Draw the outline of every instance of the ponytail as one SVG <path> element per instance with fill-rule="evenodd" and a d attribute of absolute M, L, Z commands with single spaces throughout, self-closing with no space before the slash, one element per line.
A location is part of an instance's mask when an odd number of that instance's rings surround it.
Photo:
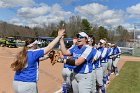
<path fill-rule="evenodd" d="M 17 56 L 16 61 L 11 64 L 11 68 L 15 71 L 19 71 L 23 70 L 26 65 L 27 61 L 27 48 L 28 47 L 24 46 L 23 50 L 19 52 L 19 54 Z"/>

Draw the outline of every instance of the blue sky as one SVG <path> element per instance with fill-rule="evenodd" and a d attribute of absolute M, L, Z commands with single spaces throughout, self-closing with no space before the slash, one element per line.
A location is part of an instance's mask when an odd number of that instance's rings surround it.
<path fill-rule="evenodd" d="M 140 0 L 0 0 L 0 19 L 1 21 L 5 21 L 13 24 L 20 25 L 26 25 L 31 26 L 31 27 L 40 25 L 45 24 L 47 25 L 51 23 L 58 22 L 61 20 L 69 21 L 68 20 L 68 18 L 71 16 L 76 15 L 80 15 L 82 19 L 83 18 L 87 18 L 91 23 L 91 24 L 95 24 L 105 26 L 109 26 L 114 27 L 118 25 L 122 25 L 126 27 L 127 28 L 131 28 L 133 27 L 133 23 L 138 23 L 140 20 Z"/>

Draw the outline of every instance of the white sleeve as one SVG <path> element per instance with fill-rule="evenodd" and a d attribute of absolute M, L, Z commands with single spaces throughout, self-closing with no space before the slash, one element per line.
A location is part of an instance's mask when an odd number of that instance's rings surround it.
<path fill-rule="evenodd" d="M 88 56 L 91 52 L 92 50 L 92 48 L 91 47 L 87 47 L 83 53 L 82 53 L 81 57 L 85 58 L 86 60 Z"/>
<path fill-rule="evenodd" d="M 103 58 L 104 58 L 107 52 L 107 48 L 104 48 L 103 52 L 101 56 Z"/>
<path fill-rule="evenodd" d="M 121 51 L 120 47 L 118 47 L 119 53 L 121 53 Z"/>

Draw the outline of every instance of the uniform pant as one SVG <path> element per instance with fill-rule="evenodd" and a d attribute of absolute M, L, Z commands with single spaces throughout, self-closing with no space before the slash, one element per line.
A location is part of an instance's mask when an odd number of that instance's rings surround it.
<path fill-rule="evenodd" d="M 96 91 L 96 73 L 95 68 L 92 72 L 92 80 L 93 78 L 92 83 L 92 93 L 95 93 Z"/>
<path fill-rule="evenodd" d="M 118 71 L 118 65 L 117 67 L 118 63 L 118 60 L 119 62 L 120 58 L 116 58 L 113 62 L 113 65 L 115 70 L 115 74 L 116 74 L 120 71 Z"/>
<path fill-rule="evenodd" d="M 104 63 L 102 63 L 103 73 L 103 83 L 106 84 L 107 80 L 107 71 L 108 63 L 106 62 Z"/>
<path fill-rule="evenodd" d="M 13 86 L 15 93 L 38 93 L 37 85 L 36 82 L 27 82 L 17 81 L 13 81 Z"/>
<path fill-rule="evenodd" d="M 108 70 L 112 70 L 112 59 L 108 59 Z"/>
<path fill-rule="evenodd" d="M 117 67 L 118 62 L 120 59 L 121 58 L 116 58 L 113 62 L 113 66 L 116 67 Z"/>
<path fill-rule="evenodd" d="M 72 84 L 73 92 L 74 93 L 91 93 L 92 83 L 92 73 L 82 74 L 78 73 L 74 73 L 73 76 Z"/>
<path fill-rule="evenodd" d="M 102 63 L 103 73 L 103 77 L 107 75 L 107 71 L 108 63 L 106 62 L 104 63 Z"/>
<path fill-rule="evenodd" d="M 66 83 L 70 86 L 71 86 L 72 76 L 73 73 L 71 69 L 67 68 L 63 68 L 62 73 L 63 78 L 65 83 Z"/>
<path fill-rule="evenodd" d="M 100 68 L 96 68 L 95 70 L 96 76 L 96 80 L 99 86 L 103 86 L 103 70 L 101 66 Z"/>

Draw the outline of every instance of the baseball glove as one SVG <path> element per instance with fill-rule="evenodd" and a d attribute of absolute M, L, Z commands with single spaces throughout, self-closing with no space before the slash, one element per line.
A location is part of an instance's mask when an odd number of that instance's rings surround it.
<path fill-rule="evenodd" d="M 49 54 L 50 55 L 48 55 L 51 60 L 51 64 L 54 65 L 56 62 L 57 64 L 57 62 L 60 57 L 60 52 L 56 50 L 52 50 Z"/>

